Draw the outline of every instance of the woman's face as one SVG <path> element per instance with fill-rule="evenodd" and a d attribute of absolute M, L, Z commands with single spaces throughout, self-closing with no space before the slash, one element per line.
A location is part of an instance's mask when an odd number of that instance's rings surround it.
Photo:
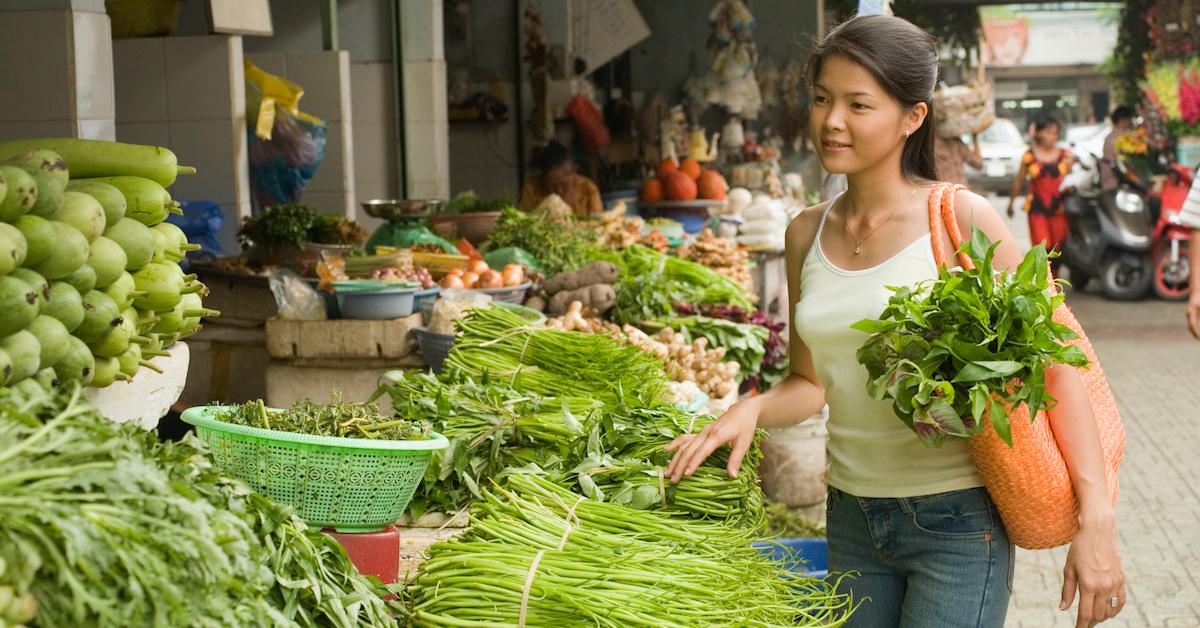
<path fill-rule="evenodd" d="M 815 82 L 809 124 L 809 130 L 824 169 L 832 173 L 851 174 L 866 170 L 893 156 L 898 161 L 906 139 L 905 132 L 914 133 L 921 125 L 928 107 L 922 102 L 911 108 L 904 106 L 886 91 L 866 68 L 844 56 L 834 54 L 825 59 Z"/>

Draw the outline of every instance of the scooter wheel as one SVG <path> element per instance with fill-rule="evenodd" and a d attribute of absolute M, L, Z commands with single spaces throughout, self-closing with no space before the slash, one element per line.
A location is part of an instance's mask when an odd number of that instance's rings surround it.
<path fill-rule="evenodd" d="M 1183 301 L 1187 299 L 1189 294 L 1190 273 L 1186 243 L 1184 243 L 1178 260 L 1172 262 L 1169 250 L 1160 253 L 1155 261 L 1154 276 L 1152 287 L 1157 297 L 1169 301 Z"/>
<path fill-rule="evenodd" d="M 1153 278 L 1153 270 L 1147 258 L 1131 254 L 1123 254 L 1112 257 L 1104 263 L 1100 277 L 1105 297 L 1112 300 L 1125 301 L 1131 301 L 1141 299 L 1149 291 Z"/>
<path fill-rule="evenodd" d="M 1077 267 L 1068 265 L 1068 279 L 1072 287 L 1078 291 L 1084 291 L 1091 280 L 1093 276 L 1087 272 Z"/>

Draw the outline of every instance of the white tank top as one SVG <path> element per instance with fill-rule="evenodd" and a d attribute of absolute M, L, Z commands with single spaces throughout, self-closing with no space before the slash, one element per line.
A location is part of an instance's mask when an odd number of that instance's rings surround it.
<path fill-rule="evenodd" d="M 869 336 L 849 326 L 865 318 L 877 318 L 883 311 L 891 294 L 887 286 L 913 285 L 937 276 L 930 234 L 923 236 L 886 261 L 869 269 L 852 271 L 839 268 L 825 256 L 820 242 L 828 213 L 827 209 L 803 266 L 801 276 L 801 295 L 794 312 L 794 322 L 799 336 L 809 348 L 817 376 L 825 390 L 829 413 L 829 485 L 859 497 L 893 498 L 919 496 L 983 486 L 964 441 L 948 440 L 939 448 L 926 447 L 893 412 L 890 401 L 875 401 L 866 393 L 867 371 L 856 359 L 856 353 Z"/>

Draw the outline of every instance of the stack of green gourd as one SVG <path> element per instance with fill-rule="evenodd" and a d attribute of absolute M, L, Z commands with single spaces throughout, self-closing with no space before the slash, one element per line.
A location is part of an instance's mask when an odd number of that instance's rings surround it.
<path fill-rule="evenodd" d="M 164 347 L 199 330 L 200 318 L 219 314 L 204 308 L 201 300 L 207 289 L 178 266 L 186 251 L 196 249 L 178 227 L 165 222 L 168 214 L 180 210 L 167 191 L 178 173 L 195 170 L 177 166 L 175 154 L 164 148 L 67 137 L 0 142 L 0 386 L 12 386 L 28 380 L 46 388 L 71 380 L 100 388 L 132 376 L 142 367 L 158 370 L 147 360 L 165 354 Z"/>

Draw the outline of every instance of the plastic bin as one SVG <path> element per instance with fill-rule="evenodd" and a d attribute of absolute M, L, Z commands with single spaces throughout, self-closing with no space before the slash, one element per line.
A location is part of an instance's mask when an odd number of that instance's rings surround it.
<path fill-rule="evenodd" d="M 341 318 L 352 319 L 392 319 L 405 317 L 413 314 L 417 289 L 411 288 L 387 288 L 387 289 L 365 292 L 336 293 Z"/>
<path fill-rule="evenodd" d="M 428 366 L 436 373 L 440 373 L 446 358 L 453 347 L 455 339 L 455 335 L 439 334 L 431 332 L 424 328 L 416 328 L 412 332 L 416 337 L 419 350 Z"/>
<path fill-rule="evenodd" d="M 182 415 L 182 420 L 196 426 L 198 436 L 208 444 L 216 467 L 248 484 L 255 491 L 293 507 L 299 516 L 315 528 L 331 527 L 340 532 L 371 532 L 383 529 L 396 521 L 406 508 L 421 480 L 433 450 L 448 447 L 447 438 L 433 432 L 427 440 L 395 441 L 316 436 L 226 423 L 215 418 L 222 406 L 201 406 L 188 409 Z"/>
<path fill-rule="evenodd" d="M 813 538 L 783 537 L 773 540 L 752 543 L 752 546 L 768 557 L 780 562 L 790 571 L 801 573 L 817 578 L 825 578 L 828 574 L 828 546 L 826 538 Z"/>

